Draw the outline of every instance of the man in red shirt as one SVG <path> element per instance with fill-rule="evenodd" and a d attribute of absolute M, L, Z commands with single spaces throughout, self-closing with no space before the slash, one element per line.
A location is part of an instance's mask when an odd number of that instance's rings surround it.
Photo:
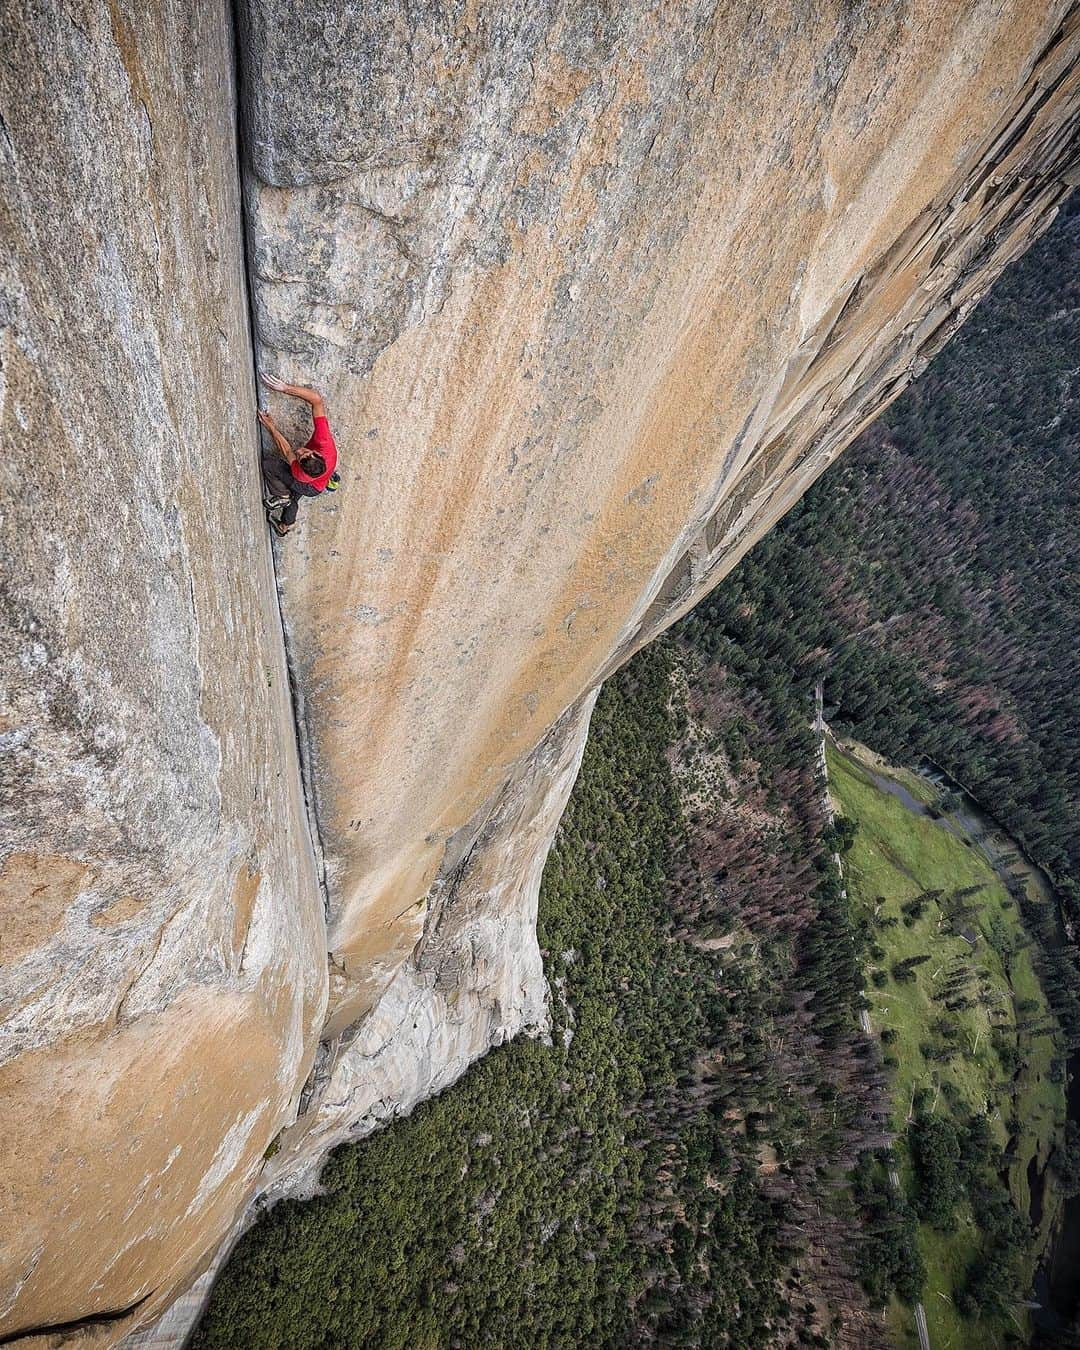
<path fill-rule="evenodd" d="M 279 536 L 287 534 L 294 527 L 300 496 L 314 496 L 337 487 L 337 448 L 326 417 L 322 396 L 314 389 L 288 384 L 265 373 L 261 379 L 271 390 L 304 400 L 311 408 L 314 426 L 312 434 L 306 445 L 296 450 L 277 427 L 271 415 L 260 410 L 257 419 L 266 428 L 283 460 L 264 450 L 262 456 L 262 467 L 267 490 L 267 505 L 271 512 L 279 511 L 278 515 L 270 515 L 271 526 Z"/>

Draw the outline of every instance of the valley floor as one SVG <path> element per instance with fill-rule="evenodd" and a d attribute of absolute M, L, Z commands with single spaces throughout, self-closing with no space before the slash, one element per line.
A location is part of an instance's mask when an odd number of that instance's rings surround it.
<path fill-rule="evenodd" d="M 975 842 L 956 826 L 955 817 L 934 818 L 936 790 L 920 776 L 887 766 L 859 745 L 827 746 L 830 791 L 839 812 L 859 824 L 845 864 L 849 895 L 868 932 L 873 969 L 867 987 L 871 1025 L 881 1038 L 891 1073 L 892 1117 L 898 1140 L 902 1184 L 914 1196 L 919 1188 L 909 1144 L 909 1125 L 917 1109 L 951 1118 L 986 1112 L 993 1149 L 1002 1152 L 1001 1172 L 1017 1210 L 1030 1217 L 1035 1233 L 1022 1259 L 1019 1286 L 1030 1286 L 1034 1266 L 1049 1239 L 1059 1202 L 1047 1162 L 1065 1126 L 1065 1090 L 1053 1063 L 1060 1054 L 1054 1025 L 1032 961 L 1032 946 L 1016 905 Z M 961 1317 L 956 1303 L 986 1240 L 969 1203 L 960 1201 L 951 1233 L 923 1221 L 918 1240 L 928 1273 L 923 1300 L 933 1347 L 996 1347 L 1027 1322 L 1027 1312 L 1017 1306 L 995 1316 Z M 899 1345 L 917 1344 L 912 1309 L 894 1301 L 888 1317 Z"/>
<path fill-rule="evenodd" d="M 956 1202 L 951 1233 L 873 1198 L 888 1190 L 881 1147 L 895 1130 L 903 1182 L 918 1202 L 908 1116 L 990 1121 L 985 1157 L 1006 1153 L 1006 1185 L 980 1172 L 981 1187 L 1038 1215 L 1043 1243 L 1056 1205 L 1046 1164 L 1064 1113 L 1063 1089 L 1052 1073 L 1047 1011 L 1014 904 L 979 850 L 924 814 L 936 789 L 868 758 L 830 747 L 827 768 L 842 819 L 827 824 L 804 689 L 775 684 L 766 697 L 722 658 L 732 650 L 700 622 L 687 639 L 650 646 L 603 688 L 583 765 L 544 875 L 538 929 L 552 992 L 553 1045 L 522 1039 L 494 1050 L 456 1085 L 370 1139 L 332 1154 L 316 1200 L 279 1203 L 240 1242 L 214 1289 L 195 1350 L 457 1347 L 826 1346 L 862 1350 L 907 1343 L 914 1315 L 895 1300 L 883 1325 L 879 1309 L 892 1288 L 918 1298 L 916 1241 L 927 1269 L 926 1312 L 934 1349 L 1004 1345 L 1011 1313 L 962 1319 L 954 1305 L 985 1245 L 975 1186 Z M 858 1017 L 866 956 L 869 1016 L 883 1053 L 867 1042 Z M 832 858 L 846 846 L 847 897 Z M 1033 1246 L 1014 1283 L 1029 1289 Z"/>

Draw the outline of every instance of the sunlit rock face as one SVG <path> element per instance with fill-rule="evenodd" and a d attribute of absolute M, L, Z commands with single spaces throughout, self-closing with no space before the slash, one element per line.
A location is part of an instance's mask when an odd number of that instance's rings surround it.
<path fill-rule="evenodd" d="M 362 1136 L 453 1082 L 485 1051 L 524 1031 L 544 1035 L 549 1025 L 548 993 L 536 934 L 537 904 L 543 865 L 580 764 L 595 694 L 590 694 L 560 717 L 534 752 L 515 768 L 478 835 L 470 838 L 433 890 L 423 936 L 409 959 L 401 964 L 371 1013 L 341 1035 L 324 1043 L 299 1121 L 282 1136 L 280 1152 L 265 1170 L 260 1186 L 267 1198 L 310 1193 L 324 1154 L 339 1143 Z"/>
<path fill-rule="evenodd" d="M 0 155 L 3 159 L 0 427 L 3 814 L 0 831 L 0 1337 L 117 1339 L 192 1282 L 257 1189 L 267 1198 L 307 1187 L 322 1153 L 446 1085 L 491 1044 L 545 1023 L 545 992 L 533 925 L 540 872 L 580 755 L 596 683 L 720 578 L 952 332 L 1002 266 L 1041 230 L 1064 193 L 1077 116 L 1075 20 L 1061 3 L 762 5 L 471 3 L 239 0 L 242 95 L 233 89 L 232 17 L 223 0 L 34 0 L 0 9 Z M 278 547 L 292 695 L 260 505 L 235 136 L 244 123 L 249 280 L 265 366 L 324 388 L 343 457 L 342 492 L 301 506 L 301 530 Z M 297 411 L 271 398 L 282 423 L 299 431 Z"/>
<path fill-rule="evenodd" d="M 243 39 L 252 283 L 264 364 L 324 389 L 342 456 L 343 491 L 302 508 L 302 532 L 282 555 L 289 636 L 305 699 L 305 731 L 330 891 L 331 1035 L 351 1027 L 389 985 L 423 932 L 429 907 L 514 769 L 566 708 L 713 584 L 946 339 L 1006 261 L 1024 248 L 1068 189 L 1060 178 L 1075 117 L 1075 26 L 1062 32 L 1065 3 L 717 4 L 394 3 L 251 0 Z"/>
<path fill-rule="evenodd" d="M 0 12 L 0 236 L 0 763 L 0 1339 L 98 1317 L 86 1331 L 106 1339 L 159 1310 L 193 1275 L 250 1195 L 270 1141 L 291 1118 L 316 1048 L 326 997 L 325 935 L 298 775 L 281 631 L 257 484 L 253 384 L 240 238 L 228 17 L 224 4 L 9 4 Z"/>

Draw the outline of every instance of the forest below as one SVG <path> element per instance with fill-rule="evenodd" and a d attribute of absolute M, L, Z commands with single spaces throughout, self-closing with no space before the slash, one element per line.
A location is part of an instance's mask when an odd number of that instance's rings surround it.
<path fill-rule="evenodd" d="M 826 818 L 813 722 L 815 681 L 824 679 L 831 725 L 900 764 L 932 760 L 965 786 L 1051 876 L 1071 935 L 1080 921 L 1075 635 L 1078 630 L 1076 495 L 1077 210 L 1073 209 L 1008 273 L 921 381 L 839 462 L 698 610 L 606 684 L 596 708 L 584 764 L 542 879 L 539 928 L 552 995 L 552 1043 L 523 1039 L 494 1050 L 453 1087 L 371 1138 L 333 1153 L 315 1200 L 277 1204 L 241 1241 L 215 1287 L 195 1347 L 636 1346 L 886 1345 L 882 1303 L 917 1299 L 926 1277 L 916 1240 L 920 1203 L 887 1186 L 892 1140 L 889 1049 L 858 1026 L 877 941 L 845 894 L 835 861 L 858 839 L 857 822 Z M 991 1237 L 973 1249 L 970 1281 L 984 1279 L 996 1232 L 1013 1234 L 1016 1211 L 984 1170 L 987 1128 L 965 1101 L 947 1140 L 936 1116 L 913 1144 L 985 1213 Z M 1036 965 L 1065 1047 L 1080 1044 L 1080 982 L 1074 945 L 1044 943 Z"/>
<path fill-rule="evenodd" d="M 539 927 L 553 993 L 553 1045 L 522 1039 L 493 1051 L 457 1085 L 366 1142 L 337 1150 L 324 1170 L 318 1199 L 278 1204 L 242 1239 L 215 1290 L 195 1347 L 518 1346 L 669 1344 L 829 1344 L 837 1322 L 858 1330 L 865 1302 L 846 1248 L 834 1191 L 869 1135 L 883 1140 L 880 1071 L 855 1019 L 860 978 L 851 929 L 822 822 L 810 727 L 775 728 L 766 706 L 714 671 L 714 680 L 689 692 L 681 673 L 687 656 L 668 640 L 650 647 L 603 689 L 580 777 L 543 879 Z M 880 1344 L 875 1328 L 864 1323 L 850 1345 Z"/>

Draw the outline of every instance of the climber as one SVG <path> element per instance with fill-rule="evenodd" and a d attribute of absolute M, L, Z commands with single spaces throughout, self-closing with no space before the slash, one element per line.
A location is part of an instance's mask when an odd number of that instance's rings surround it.
<path fill-rule="evenodd" d="M 262 374 L 262 381 L 271 390 L 306 401 L 310 406 L 314 423 L 312 435 L 303 447 L 295 449 L 277 427 L 270 413 L 259 410 L 258 420 L 270 435 L 281 458 L 265 449 L 262 454 L 262 466 L 266 492 L 266 504 L 271 525 L 278 535 L 286 535 L 294 527 L 300 496 L 313 496 L 337 489 L 339 481 L 337 471 L 337 448 L 327 420 L 322 396 L 314 389 L 286 383 L 271 375 Z"/>

